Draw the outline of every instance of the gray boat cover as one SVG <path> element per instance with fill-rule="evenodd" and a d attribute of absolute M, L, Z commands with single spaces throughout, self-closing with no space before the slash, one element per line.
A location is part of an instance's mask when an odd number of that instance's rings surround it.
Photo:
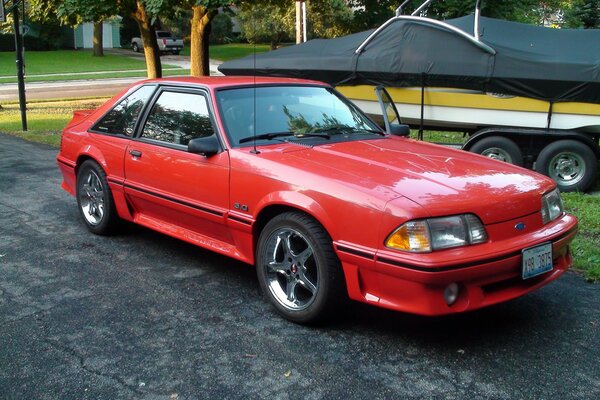
<path fill-rule="evenodd" d="M 458 33 L 423 20 L 395 20 L 383 30 L 358 55 L 354 52 L 373 31 L 366 31 L 334 39 L 318 39 L 292 46 L 223 63 L 218 69 L 226 75 L 261 75 L 312 79 L 326 82 L 336 86 L 341 84 L 354 85 L 365 84 L 397 87 L 418 86 L 452 87 L 536 98 L 552 102 L 569 101 L 600 103 L 600 30 L 555 29 L 481 17 L 480 22 L 481 41 L 496 51 L 489 53 Z M 473 15 L 445 21 L 472 36 Z"/>

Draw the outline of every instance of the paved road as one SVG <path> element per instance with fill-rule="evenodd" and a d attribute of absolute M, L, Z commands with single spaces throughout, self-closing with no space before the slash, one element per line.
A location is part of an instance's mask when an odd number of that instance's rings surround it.
<path fill-rule="evenodd" d="M 119 236 L 107 238 L 90 235 L 79 220 L 75 200 L 59 189 L 60 179 L 54 159 L 57 150 L 0 134 L 0 398 L 71 399 L 305 398 L 309 399 L 390 398 L 600 399 L 600 285 L 591 285 L 571 272 L 548 287 L 516 301 L 471 314 L 437 319 L 420 318 L 353 304 L 339 320 L 322 328 L 306 328 L 282 320 L 261 300 L 254 274 L 250 267 L 141 228 L 131 227 Z"/>
<path fill-rule="evenodd" d="M 121 90 L 129 86 L 134 82 L 144 79 L 143 76 L 135 78 L 103 79 L 93 80 L 84 80 L 64 81 L 46 82 L 26 83 L 26 101 L 44 99 L 71 98 L 102 96 L 110 97 L 116 94 Z M 18 100 L 18 89 L 17 84 L 0 84 L 0 101 L 14 101 Z"/>

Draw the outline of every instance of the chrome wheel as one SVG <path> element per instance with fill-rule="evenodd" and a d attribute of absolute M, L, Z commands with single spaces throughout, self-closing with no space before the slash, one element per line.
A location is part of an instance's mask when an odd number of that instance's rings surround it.
<path fill-rule="evenodd" d="M 565 186 L 575 185 L 582 180 L 586 173 L 586 163 L 580 155 L 572 152 L 562 152 L 552 158 L 549 164 L 549 176 L 558 183 Z"/>
<path fill-rule="evenodd" d="M 264 272 L 268 289 L 276 301 L 286 309 L 296 311 L 304 310 L 312 304 L 319 290 L 318 270 L 319 266 L 312 247 L 307 239 L 297 230 L 285 227 L 274 231 L 267 239 L 262 258 L 265 264 Z"/>
<path fill-rule="evenodd" d="M 512 140 L 506 137 L 500 136 L 490 136 L 476 141 L 470 148 L 470 151 L 480 154 L 489 158 L 521 166 L 523 165 L 523 155 L 518 145 Z"/>
<path fill-rule="evenodd" d="M 103 187 L 100 178 L 93 170 L 89 169 L 84 177 L 83 183 L 79 192 L 79 202 L 82 214 L 89 224 L 95 226 L 101 223 L 104 217 L 105 211 L 105 200 Z"/>
<path fill-rule="evenodd" d="M 492 147 L 487 149 L 480 154 L 493 159 L 510 163 L 514 162 L 513 161 L 509 153 L 507 152 L 503 149 L 495 147 Z"/>

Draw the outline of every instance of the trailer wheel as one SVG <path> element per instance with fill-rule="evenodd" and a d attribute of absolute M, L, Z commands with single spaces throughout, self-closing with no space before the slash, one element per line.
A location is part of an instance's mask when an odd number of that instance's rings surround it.
<path fill-rule="evenodd" d="M 500 136 L 492 136 L 483 139 L 475 143 L 470 149 L 471 152 L 477 153 L 493 159 L 507 162 L 519 166 L 523 166 L 523 156 L 521 151 L 517 144 L 513 140 Z"/>
<path fill-rule="evenodd" d="M 536 161 L 535 170 L 554 179 L 557 183 L 559 188 L 562 192 L 581 191 L 587 190 L 593 183 L 595 179 L 598 165 L 598 161 L 593 151 L 586 145 L 580 142 L 573 140 L 560 140 L 551 143 L 542 149 Z"/>

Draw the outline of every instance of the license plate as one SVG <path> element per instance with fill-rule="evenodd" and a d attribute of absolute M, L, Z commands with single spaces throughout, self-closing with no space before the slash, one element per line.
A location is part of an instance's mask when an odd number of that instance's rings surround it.
<path fill-rule="evenodd" d="M 527 279 L 544 273 L 553 269 L 552 244 L 549 243 L 522 250 L 522 278 Z"/>

